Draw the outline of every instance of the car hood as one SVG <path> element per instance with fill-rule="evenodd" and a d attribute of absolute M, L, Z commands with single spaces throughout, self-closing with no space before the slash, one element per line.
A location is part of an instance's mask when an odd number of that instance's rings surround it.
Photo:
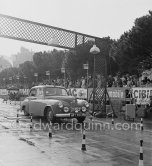
<path fill-rule="evenodd" d="M 44 98 L 49 99 L 53 99 L 62 101 L 70 103 L 74 101 L 75 99 L 75 97 L 73 96 L 48 96 Z"/>

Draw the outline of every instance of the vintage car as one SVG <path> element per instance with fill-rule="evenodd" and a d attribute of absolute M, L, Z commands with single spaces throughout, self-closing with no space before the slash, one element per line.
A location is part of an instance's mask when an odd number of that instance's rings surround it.
<path fill-rule="evenodd" d="M 32 87 L 29 92 L 29 96 L 22 102 L 21 106 L 21 110 L 23 110 L 25 115 L 33 114 L 31 115 L 34 116 L 42 116 L 46 118 L 49 123 L 51 120 L 52 124 L 58 118 L 77 118 L 78 122 L 82 123 L 85 120 L 87 112 L 89 111 L 89 104 L 87 101 L 83 100 L 77 99 L 73 96 L 69 96 L 67 90 L 63 87 L 47 85 L 41 85 Z"/>

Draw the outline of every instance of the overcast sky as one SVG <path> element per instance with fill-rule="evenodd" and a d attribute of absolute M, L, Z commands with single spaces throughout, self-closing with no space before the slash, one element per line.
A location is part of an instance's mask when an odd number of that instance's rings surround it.
<path fill-rule="evenodd" d="M 135 19 L 144 15 L 148 14 L 148 10 L 152 10 L 152 0 L 0 0 L 0 13 L 20 18 L 42 23 L 58 27 L 91 35 L 99 37 L 104 37 L 109 36 L 113 39 L 118 39 L 124 32 L 129 30 L 134 24 Z M 36 51 L 52 50 L 52 47 L 48 46 L 45 46 L 7 39 L 0 38 L 0 55 L 11 56 L 9 55 L 15 54 L 19 51 L 21 46 L 22 46 L 31 50 Z"/>

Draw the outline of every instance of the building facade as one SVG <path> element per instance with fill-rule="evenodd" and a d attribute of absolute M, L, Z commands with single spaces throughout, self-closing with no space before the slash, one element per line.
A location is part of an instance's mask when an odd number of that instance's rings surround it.
<path fill-rule="evenodd" d="M 20 52 L 16 54 L 12 55 L 12 56 L 13 67 L 20 67 L 18 66 L 26 61 L 33 61 L 33 58 L 34 52 L 27 49 L 23 47 L 21 47 L 20 50 Z"/>

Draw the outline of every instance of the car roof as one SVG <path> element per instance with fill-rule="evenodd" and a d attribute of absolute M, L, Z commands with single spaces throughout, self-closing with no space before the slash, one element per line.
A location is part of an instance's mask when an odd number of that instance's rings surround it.
<path fill-rule="evenodd" d="M 62 86 L 47 85 L 37 85 L 39 86 L 34 86 L 30 89 L 37 88 L 43 88 L 47 87 L 60 88 L 66 88 Z"/>

